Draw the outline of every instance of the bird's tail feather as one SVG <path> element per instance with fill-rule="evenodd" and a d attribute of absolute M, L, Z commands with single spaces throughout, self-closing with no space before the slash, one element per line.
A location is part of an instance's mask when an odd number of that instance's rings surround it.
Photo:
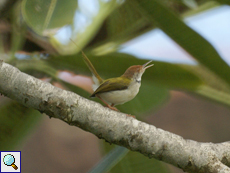
<path fill-rule="evenodd" d="M 93 89 L 98 87 L 103 81 L 103 80 L 99 75 L 94 67 L 91 62 L 82 50 L 80 49 L 81 51 L 85 62 L 88 67 L 93 75 L 93 80 L 95 84 L 95 87 L 94 85 Z M 70 42 L 71 41 L 78 47 L 76 43 L 70 38 Z"/>
<path fill-rule="evenodd" d="M 100 85 L 102 83 L 103 81 L 103 80 L 97 72 L 95 68 L 94 67 L 91 62 L 84 53 L 85 52 L 81 51 L 85 62 L 88 67 L 92 73 L 97 79 Z M 96 83 L 95 80 L 94 82 Z"/>

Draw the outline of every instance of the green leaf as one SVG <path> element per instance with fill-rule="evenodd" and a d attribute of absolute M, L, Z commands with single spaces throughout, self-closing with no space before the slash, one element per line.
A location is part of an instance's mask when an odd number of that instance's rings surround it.
<path fill-rule="evenodd" d="M 154 28 L 153 24 L 150 25 L 148 19 L 147 21 L 139 10 L 139 7 L 132 3 L 132 1 L 128 0 L 120 7 L 115 10 L 114 11 L 106 20 L 107 37 L 107 41 L 109 42 L 113 42 L 122 43 L 131 39 L 137 36 Z"/>
<path fill-rule="evenodd" d="M 94 43 L 90 48 L 98 52 L 102 54 L 109 52 L 115 52 L 119 49 L 121 44 L 124 43 L 145 33 L 156 28 L 156 22 L 149 21 L 145 14 L 142 12 L 142 8 L 140 8 L 138 4 L 133 2 L 132 0 L 126 0 L 123 5 L 112 12 L 105 21 L 104 29 L 103 27 L 97 36 L 96 43 L 94 39 Z M 199 13 L 214 7 L 219 6 L 218 2 L 212 1 L 208 1 L 204 3 L 196 4 L 194 0 L 169 0 L 171 1 L 165 0 L 167 1 L 163 1 L 164 5 L 177 12 L 182 18 L 189 16 Z M 185 3 L 193 9 L 187 9 Z M 105 30 L 106 28 L 106 34 L 104 34 Z M 192 8 L 196 6 L 198 7 Z"/>
<path fill-rule="evenodd" d="M 95 1 L 91 1 L 92 4 L 90 6 L 84 1 L 71 0 L 67 1 L 59 0 L 22 0 L 22 13 L 23 17 L 27 24 L 33 31 L 41 36 L 49 37 L 46 41 L 51 43 L 54 48 L 61 54 L 72 54 L 77 52 L 87 44 L 91 40 L 98 30 L 107 16 L 111 13 L 114 9 L 122 4 L 122 0 L 115 0 L 105 1 L 101 0 Z M 79 49 L 74 45 L 70 41 L 70 37 L 78 45 Z"/>
<path fill-rule="evenodd" d="M 59 32 L 58 31 L 56 35 L 51 36 L 50 40 L 51 44 L 55 47 L 57 51 L 61 54 L 69 55 L 77 52 L 85 46 L 95 35 L 108 15 L 113 12 L 113 10 L 120 6 L 123 2 L 122 0 L 113 0 L 107 1 L 99 0 L 97 1 L 92 1 L 96 3 L 94 5 L 93 3 L 94 8 L 93 10 L 86 7 L 89 6 L 85 3 L 77 9 L 74 18 L 73 22 L 71 26 L 66 26 L 60 29 Z M 64 40 L 63 38 L 63 33 L 66 33 L 67 31 L 69 35 L 67 35 Z M 71 38 L 76 44 L 75 46 L 69 39 Z M 83 2 L 87 2 L 85 1 L 80 1 Z M 78 49 L 76 46 L 77 45 Z"/>
<path fill-rule="evenodd" d="M 197 8 L 198 5 L 196 1 L 194 0 L 182 0 L 183 3 L 190 8 L 193 8 L 191 9 Z"/>
<path fill-rule="evenodd" d="M 22 14 L 24 19 L 29 27 L 34 30 L 37 34 L 42 35 L 43 35 L 46 30 L 58 28 L 63 26 L 67 24 L 71 24 L 72 20 L 75 10 L 78 6 L 78 1 L 74 0 L 63 1 L 59 0 L 42 0 L 36 1 L 38 0 L 23 0 L 22 3 Z"/>
<path fill-rule="evenodd" d="M 220 4 L 215 1 L 208 1 L 204 3 L 203 3 L 197 7 L 193 9 L 189 10 L 185 12 L 181 15 L 183 18 L 198 14 L 199 13 L 201 13 L 207 10 L 209 10 L 213 8 L 218 7 Z"/>
<path fill-rule="evenodd" d="M 15 7 L 14 5 L 14 11 L 13 9 L 11 18 L 12 24 L 12 28 L 11 45 L 11 58 L 14 59 L 14 55 L 16 51 L 21 50 L 25 41 L 26 29 L 25 23 L 21 22 L 20 3 L 16 3 Z"/>
<path fill-rule="evenodd" d="M 112 150 L 90 171 L 88 172 L 91 173 L 107 173 L 109 171 L 129 152 L 129 150 L 123 147 L 118 146 L 116 147 Z"/>
<path fill-rule="evenodd" d="M 204 85 L 200 87 L 194 92 L 202 96 L 206 96 L 205 97 L 215 101 L 216 102 L 222 103 L 223 104 L 229 107 L 230 107 L 230 92 L 225 92 L 209 86 L 205 85 Z"/>
<path fill-rule="evenodd" d="M 41 72 L 47 74 L 53 78 L 57 79 L 57 70 L 54 68 L 49 64 L 46 61 L 37 59 L 27 59 L 25 60 L 16 60 L 12 62 L 9 62 L 13 65 L 18 68 L 22 71 L 26 72 L 30 74 L 32 73 L 32 74 L 36 72 Z M 33 55 L 30 57 L 33 58 Z"/>
<path fill-rule="evenodd" d="M 190 28 L 173 13 L 168 9 L 164 6 L 157 0 L 152 0 L 151 3 L 146 1 L 136 0 L 136 1 L 143 9 L 143 13 L 145 13 L 149 20 L 153 22 L 157 22 L 159 27 L 177 43 L 195 58 L 199 62 L 205 66 L 216 74 L 230 84 L 230 69 L 228 65 L 224 62 L 212 45 L 196 32 Z"/>
<path fill-rule="evenodd" d="M 2 151 L 13 150 L 21 141 L 33 128 L 38 121 L 39 121 L 41 117 L 40 112 L 37 111 L 23 106 L 15 102 L 10 102 L 5 104 L 1 104 L 0 111 L 1 111 L 0 118 L 0 150 Z"/>
<path fill-rule="evenodd" d="M 201 78 L 204 83 L 204 84 L 198 87 L 194 92 L 200 95 L 210 99 L 228 106 L 230 106 L 230 88 L 228 84 L 220 78 L 214 74 L 209 70 L 203 66 L 201 65 L 197 66 L 187 66 L 183 67 L 185 68 Z M 184 66 L 182 65 L 181 65 L 182 67 Z"/>

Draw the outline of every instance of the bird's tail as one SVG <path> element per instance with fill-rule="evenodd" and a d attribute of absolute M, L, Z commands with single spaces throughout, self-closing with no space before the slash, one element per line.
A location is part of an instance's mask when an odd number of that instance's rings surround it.
<path fill-rule="evenodd" d="M 94 67 L 91 62 L 84 53 L 85 52 L 81 51 L 85 62 L 88 67 L 92 73 L 93 74 L 93 79 L 96 85 L 99 85 L 103 82 L 103 80 L 99 75 Z M 98 81 L 98 82 L 94 79 L 94 76 Z M 99 84 L 97 83 L 99 82 Z"/>
<path fill-rule="evenodd" d="M 103 82 L 103 80 L 99 75 L 94 67 L 91 62 L 82 50 L 80 49 L 82 53 L 84 60 L 86 64 L 90 70 L 93 76 L 93 80 L 95 84 L 94 83 L 93 87 L 94 92 L 98 86 Z M 78 47 L 76 43 L 70 38 L 70 42 L 71 41 Z"/>

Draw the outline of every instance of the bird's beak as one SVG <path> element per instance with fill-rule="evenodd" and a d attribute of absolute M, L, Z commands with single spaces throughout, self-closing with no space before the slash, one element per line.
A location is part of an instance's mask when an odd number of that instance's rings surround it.
<path fill-rule="evenodd" d="M 145 71 L 147 68 L 152 67 L 154 64 L 148 65 L 149 63 L 151 63 L 152 61 L 150 61 L 144 64 L 143 67 Z M 148 66 L 147 65 L 148 65 Z"/>

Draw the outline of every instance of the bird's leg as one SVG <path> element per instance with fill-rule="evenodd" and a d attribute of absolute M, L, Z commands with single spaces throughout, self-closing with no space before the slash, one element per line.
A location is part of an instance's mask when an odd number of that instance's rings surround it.
<path fill-rule="evenodd" d="M 103 100 L 100 96 L 96 94 L 97 97 L 105 104 L 106 104 L 107 107 L 111 109 L 119 112 L 119 110 L 113 106 L 115 105 L 113 104 L 109 105 L 108 103 Z"/>
<path fill-rule="evenodd" d="M 116 111 L 120 112 L 115 106 L 114 108 L 114 104 L 111 104 L 111 107 L 109 104 L 109 108 Z"/>
<path fill-rule="evenodd" d="M 125 115 L 136 119 L 136 117 L 135 116 L 130 114 L 127 114 Z M 114 110 L 117 109 L 118 112 L 119 110 L 118 109 L 114 107 L 114 104 L 111 104 L 112 108 L 109 108 Z M 115 108 L 116 109 L 114 109 L 114 108 Z"/>
<path fill-rule="evenodd" d="M 110 105 L 106 102 L 98 95 L 95 95 L 105 104 L 106 104 L 107 107 L 115 111 L 121 112 L 116 108 L 116 106 L 115 108 L 113 103 Z M 127 114 L 125 115 L 136 119 L 136 117 L 130 114 Z"/>

